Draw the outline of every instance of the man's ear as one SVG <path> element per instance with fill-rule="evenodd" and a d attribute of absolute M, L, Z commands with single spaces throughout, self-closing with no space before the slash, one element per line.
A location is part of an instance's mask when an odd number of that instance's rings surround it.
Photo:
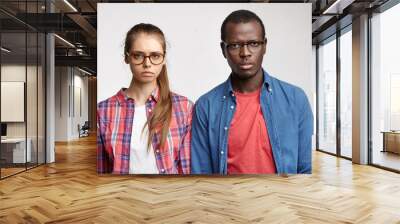
<path fill-rule="evenodd" d="M 225 49 L 225 44 L 222 42 L 220 42 L 220 46 L 222 51 L 222 53 L 224 57 L 225 58 L 226 58 Z"/>

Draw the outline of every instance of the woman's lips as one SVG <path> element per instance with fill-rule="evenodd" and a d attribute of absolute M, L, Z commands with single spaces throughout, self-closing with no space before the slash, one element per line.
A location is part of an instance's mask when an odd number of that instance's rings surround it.
<path fill-rule="evenodd" d="M 141 75 L 146 76 L 154 76 L 154 73 L 152 72 L 142 72 Z"/>

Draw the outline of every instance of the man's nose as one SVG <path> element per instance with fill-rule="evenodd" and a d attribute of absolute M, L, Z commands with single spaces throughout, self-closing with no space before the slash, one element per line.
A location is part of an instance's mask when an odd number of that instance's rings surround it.
<path fill-rule="evenodd" d="M 246 57 L 251 55 L 251 53 L 248 48 L 248 46 L 249 45 L 245 44 L 240 47 L 240 51 L 239 55 L 242 57 Z"/>

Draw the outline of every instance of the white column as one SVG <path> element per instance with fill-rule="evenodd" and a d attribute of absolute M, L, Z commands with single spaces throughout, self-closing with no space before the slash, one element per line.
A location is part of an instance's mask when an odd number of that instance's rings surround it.
<path fill-rule="evenodd" d="M 352 71 L 353 75 L 352 80 L 352 94 L 353 95 L 352 104 L 352 162 L 359 164 L 368 164 L 368 15 L 365 14 L 353 20 L 352 29 L 352 63 L 353 61 Z"/>
<path fill-rule="evenodd" d="M 51 163 L 55 162 L 55 146 L 54 142 L 55 128 L 55 47 L 54 34 L 50 33 L 46 35 L 46 97 L 46 147 L 46 163 Z M 54 7 L 51 1 L 46 1 L 47 12 L 54 12 Z"/>

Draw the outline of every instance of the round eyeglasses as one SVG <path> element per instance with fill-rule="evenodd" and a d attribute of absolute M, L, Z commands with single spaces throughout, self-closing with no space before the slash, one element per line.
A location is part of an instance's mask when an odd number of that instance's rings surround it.
<path fill-rule="evenodd" d="M 147 57 L 150 60 L 151 64 L 156 65 L 163 63 L 165 56 L 165 54 L 158 52 L 152 52 L 148 55 L 144 55 L 146 54 L 143 52 L 135 51 L 131 53 L 127 53 L 127 55 L 130 59 L 131 62 L 135 65 L 139 65 L 144 63 Z"/>

